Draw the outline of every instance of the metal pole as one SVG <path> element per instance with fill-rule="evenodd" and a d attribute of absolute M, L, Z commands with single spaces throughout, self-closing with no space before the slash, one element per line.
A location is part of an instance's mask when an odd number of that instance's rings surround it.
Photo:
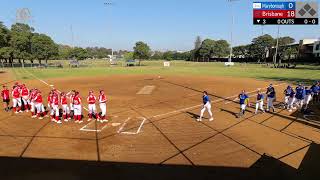
<path fill-rule="evenodd" d="M 228 60 L 229 63 L 232 62 L 233 46 L 233 33 L 234 19 L 233 4 L 233 2 L 238 1 L 240 0 L 227 0 L 230 4 L 232 20 L 231 18 L 231 36 L 230 47 L 231 45 L 230 50 L 230 54 Z"/>
<path fill-rule="evenodd" d="M 231 36 L 230 47 L 231 45 L 230 49 L 230 53 L 228 61 L 229 63 L 232 62 L 233 45 L 233 33 L 234 19 L 233 11 L 232 0 L 229 0 L 229 2 L 231 3 L 230 7 L 231 5 L 231 17 L 232 15 L 231 22 Z"/>
<path fill-rule="evenodd" d="M 276 64 L 277 60 L 278 51 L 279 41 L 280 27 L 280 25 L 278 25 L 277 37 L 276 46 L 276 50 L 274 58 L 274 66 Z"/>

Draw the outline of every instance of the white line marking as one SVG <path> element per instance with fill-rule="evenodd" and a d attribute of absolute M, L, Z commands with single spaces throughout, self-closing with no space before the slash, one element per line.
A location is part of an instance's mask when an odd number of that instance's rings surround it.
<path fill-rule="evenodd" d="M 126 124 L 131 118 L 129 116 L 122 125 L 117 132 L 117 133 L 121 133 L 121 132 Z"/>
<path fill-rule="evenodd" d="M 146 120 L 146 118 L 142 118 L 144 119 L 140 125 L 137 131 L 137 134 L 141 132 L 140 131 Z"/>

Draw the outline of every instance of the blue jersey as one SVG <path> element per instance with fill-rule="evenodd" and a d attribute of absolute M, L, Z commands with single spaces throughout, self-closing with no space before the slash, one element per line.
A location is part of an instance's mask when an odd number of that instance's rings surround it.
<path fill-rule="evenodd" d="M 268 87 L 267 92 L 267 97 L 271 98 L 275 98 L 276 94 L 275 89 L 272 87 Z"/>
<path fill-rule="evenodd" d="M 210 102 L 209 96 L 208 95 L 204 95 L 203 98 L 203 104 L 207 104 L 205 103 Z"/>
<path fill-rule="evenodd" d="M 293 90 L 291 89 L 287 89 L 284 91 L 285 95 L 286 96 L 290 96 L 290 94 L 291 94 Z"/>
<path fill-rule="evenodd" d="M 296 90 L 296 98 L 302 100 L 300 99 L 304 99 L 305 93 L 305 91 L 303 87 L 297 87 Z"/>
<path fill-rule="evenodd" d="M 310 89 L 306 89 L 305 92 L 306 95 L 311 95 L 312 94 L 312 90 Z"/>
<path fill-rule="evenodd" d="M 296 93 L 292 90 L 289 96 L 290 98 L 294 98 Z"/>
<path fill-rule="evenodd" d="M 239 96 L 240 102 L 239 100 L 240 104 L 245 104 L 246 99 L 248 99 L 248 95 L 244 94 L 240 94 Z"/>
<path fill-rule="evenodd" d="M 264 99 L 264 98 L 263 94 L 258 94 L 257 97 L 257 101 L 261 101 L 260 100 Z"/>
<path fill-rule="evenodd" d="M 313 85 L 311 88 L 311 89 L 314 94 L 318 94 L 320 90 L 320 87 L 316 85 Z"/>

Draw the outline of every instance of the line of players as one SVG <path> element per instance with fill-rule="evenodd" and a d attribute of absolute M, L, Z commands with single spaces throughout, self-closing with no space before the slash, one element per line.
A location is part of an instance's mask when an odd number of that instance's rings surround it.
<path fill-rule="evenodd" d="M 306 111 L 307 110 L 312 99 L 313 99 L 314 102 L 319 102 L 320 84 L 319 82 L 316 82 L 315 84 L 310 87 L 306 87 L 301 84 L 300 84 L 294 89 L 293 87 L 289 86 L 284 90 L 284 99 L 283 108 L 288 110 L 290 112 L 298 108 L 304 111 Z M 276 99 L 276 92 L 272 84 L 270 84 L 266 92 L 266 101 L 267 99 L 266 111 L 270 111 L 275 112 L 274 103 Z M 249 100 L 249 96 L 244 92 L 246 91 L 241 91 L 243 92 L 239 95 L 240 111 L 239 115 L 240 117 L 244 115 L 246 108 L 247 105 L 250 105 Z M 264 94 L 259 90 L 258 90 L 256 98 L 255 109 L 255 114 L 257 114 L 259 109 L 264 113 L 265 112 L 264 107 Z"/>
<path fill-rule="evenodd" d="M 52 122 L 57 122 L 55 123 L 61 124 L 63 119 L 66 123 L 73 118 L 75 121 L 75 123 L 83 123 L 82 116 L 82 99 L 79 92 L 74 90 L 67 93 L 59 91 L 55 89 L 51 90 L 47 98 L 47 107 L 44 106 L 44 102 L 43 97 L 41 91 L 35 88 L 30 90 L 23 84 L 15 83 L 12 89 L 11 95 L 12 97 L 12 109 L 14 113 L 29 112 L 30 109 L 33 118 L 43 119 L 43 117 L 50 117 Z M 104 91 L 102 89 L 97 99 L 93 91 L 89 91 L 87 99 L 89 115 L 88 122 L 95 118 L 101 123 L 109 121 L 106 118 L 106 108 L 107 98 Z M 5 111 L 10 111 L 9 107 L 10 99 L 10 92 L 7 86 L 3 86 L 3 91 L 2 89 L 1 95 L 3 99 Z M 97 113 L 96 104 L 97 100 L 98 101 L 101 113 Z"/>
<path fill-rule="evenodd" d="M 314 103 L 318 103 L 320 100 L 320 82 L 316 82 L 309 88 L 304 86 L 300 84 L 294 89 L 289 85 L 284 91 L 284 99 L 283 108 L 288 110 L 290 112 L 298 108 L 304 111 L 308 109 L 310 101 L 313 100 Z M 276 101 L 276 93 L 275 89 L 271 83 L 267 89 L 265 96 L 259 89 L 257 92 L 255 106 L 255 114 L 257 114 L 259 109 L 265 114 L 264 103 L 264 99 L 268 100 L 266 106 L 266 111 L 270 111 L 275 112 L 274 102 Z M 213 121 L 213 114 L 211 110 L 211 102 L 207 92 L 204 90 L 203 99 L 203 106 L 200 113 L 200 117 L 196 120 L 201 122 L 205 111 L 207 110 L 210 116 L 209 121 Z M 247 106 L 251 106 L 249 101 L 249 97 L 244 89 L 238 96 L 240 106 L 240 110 L 238 118 L 244 116 Z M 266 99 L 265 97 L 266 94 Z"/>

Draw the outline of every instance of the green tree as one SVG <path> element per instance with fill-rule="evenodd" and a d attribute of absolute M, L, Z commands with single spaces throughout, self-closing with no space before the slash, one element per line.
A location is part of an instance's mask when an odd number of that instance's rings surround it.
<path fill-rule="evenodd" d="M 250 45 L 239 45 L 241 46 L 237 46 L 233 48 L 233 55 L 237 58 L 249 58 L 250 56 L 250 52 L 249 54 L 250 49 Z"/>
<path fill-rule="evenodd" d="M 0 48 L 4 47 L 8 47 L 9 45 L 10 35 L 10 31 L 0 20 Z"/>
<path fill-rule="evenodd" d="M 132 52 L 128 52 L 124 54 L 124 59 L 127 60 L 132 60 L 134 55 L 134 53 Z"/>
<path fill-rule="evenodd" d="M 280 37 L 279 40 L 279 46 L 284 46 L 295 42 L 295 39 L 291 37 L 287 36 L 283 37 Z M 276 39 L 275 40 L 276 42 Z"/>
<path fill-rule="evenodd" d="M 212 56 L 220 58 L 228 56 L 230 47 L 229 43 L 225 40 L 217 40 L 219 41 L 215 41 L 213 46 L 212 49 L 212 53 L 211 58 Z"/>
<path fill-rule="evenodd" d="M 9 43 L 12 48 L 14 49 L 13 54 L 14 58 L 18 59 L 19 61 L 20 64 L 22 59 L 24 63 L 25 58 L 26 59 L 30 59 L 32 58 L 31 51 L 31 39 L 33 35 L 34 30 L 33 28 L 26 24 L 17 23 L 11 26 L 11 38 Z"/>
<path fill-rule="evenodd" d="M 257 62 L 261 62 L 261 60 L 266 60 L 265 53 L 266 55 L 266 49 L 269 49 L 274 46 L 274 41 L 273 37 L 267 34 L 266 34 L 253 39 L 250 48 L 250 54 L 253 58 L 257 59 Z"/>
<path fill-rule="evenodd" d="M 88 58 L 88 53 L 86 49 L 80 47 L 77 47 L 73 48 L 70 54 L 70 57 L 75 58 L 78 60 L 83 60 L 87 58 Z"/>
<path fill-rule="evenodd" d="M 200 48 L 199 51 L 200 58 L 201 56 L 203 61 L 204 60 L 206 59 L 209 60 L 211 58 L 213 50 L 215 45 L 215 41 L 210 39 L 205 39 L 202 43 Z"/>
<path fill-rule="evenodd" d="M 134 49 L 133 47 L 134 51 L 134 55 L 133 56 L 134 58 L 139 60 L 139 67 L 141 64 L 141 60 L 145 59 L 149 59 L 151 55 L 150 51 L 151 51 L 150 47 L 145 43 L 141 41 L 140 41 L 136 43 Z"/>
<path fill-rule="evenodd" d="M 31 41 L 32 45 L 31 51 L 34 58 L 36 58 L 39 62 L 39 64 L 41 64 L 41 60 L 45 60 L 46 65 L 47 63 L 47 61 L 52 58 L 58 56 L 59 52 L 58 47 L 50 37 L 44 34 L 41 34 L 35 33 L 33 36 Z"/>

